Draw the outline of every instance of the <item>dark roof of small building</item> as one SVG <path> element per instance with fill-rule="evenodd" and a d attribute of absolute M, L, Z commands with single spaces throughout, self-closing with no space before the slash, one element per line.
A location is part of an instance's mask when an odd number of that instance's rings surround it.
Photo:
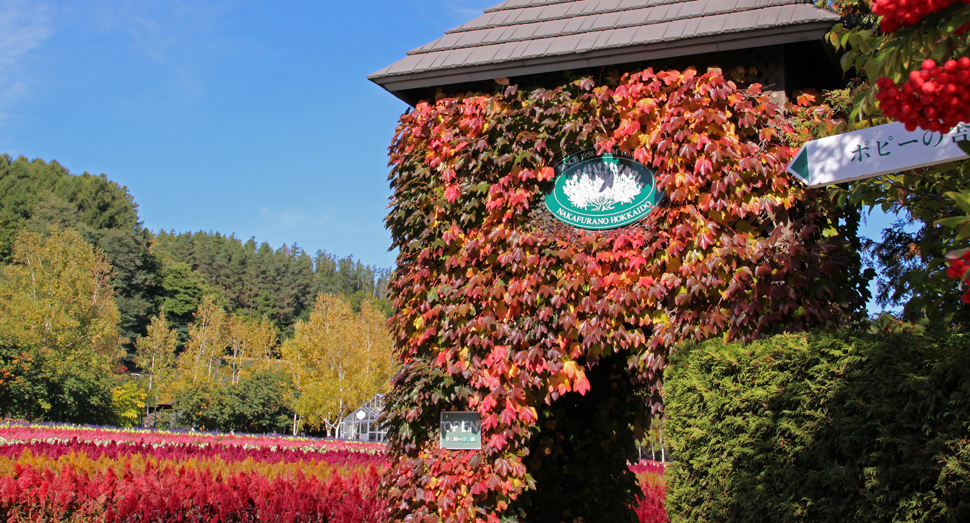
<path fill-rule="evenodd" d="M 811 0 L 507 0 L 484 11 L 482 16 L 446 32 L 445 36 L 408 52 L 406 57 L 367 77 L 404 100 L 402 91 L 532 74 L 693 55 L 821 39 L 839 19 L 838 15 L 814 6 Z"/>

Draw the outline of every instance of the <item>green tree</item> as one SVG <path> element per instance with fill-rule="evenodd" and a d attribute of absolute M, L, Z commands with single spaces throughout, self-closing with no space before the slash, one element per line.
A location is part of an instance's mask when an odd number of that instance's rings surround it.
<path fill-rule="evenodd" d="M 956 522 L 970 520 L 970 440 L 966 437 L 970 410 L 970 337 L 948 331 L 917 334 L 897 330 L 878 334 L 847 331 L 819 331 L 766 338 L 747 345 L 716 340 L 679 346 L 664 377 L 666 432 L 675 460 L 668 468 L 667 510 L 672 522 L 720 521 L 725 522 Z"/>
<path fill-rule="evenodd" d="M 165 311 L 167 320 L 178 330 L 180 343 L 184 343 L 188 337 L 188 326 L 192 321 L 207 289 L 204 279 L 187 264 L 180 262 L 167 263 L 161 273 L 163 291 L 160 309 Z"/>
<path fill-rule="evenodd" d="M 322 251 L 311 257 L 297 244 L 282 246 L 275 250 L 265 242 L 259 244 L 253 237 L 244 242 L 234 236 L 208 232 L 180 233 L 161 231 L 156 236 L 153 250 L 161 258 L 175 262 L 184 263 L 201 276 L 211 291 L 220 295 L 229 311 L 244 313 L 253 317 L 260 316 L 270 319 L 284 337 L 292 336 L 295 321 L 308 318 L 316 294 L 325 293 L 345 296 L 359 313 L 361 301 L 376 299 L 380 309 L 388 314 L 391 308 L 385 297 L 390 270 L 368 266 L 350 257 L 340 258 Z"/>
<path fill-rule="evenodd" d="M 202 383 L 189 387 L 179 386 L 174 395 L 173 408 L 174 414 L 172 418 L 160 421 L 160 425 L 170 428 L 188 428 L 204 430 L 220 430 L 222 419 L 220 405 L 220 396 L 223 392 L 222 387 L 217 387 L 210 383 Z"/>
<path fill-rule="evenodd" d="M 278 370 L 264 370 L 250 375 L 233 384 L 223 387 L 207 384 L 181 391 L 176 399 L 175 408 L 181 415 L 175 427 L 192 427 L 206 430 L 235 431 L 251 433 L 285 432 L 288 428 L 292 412 L 291 402 L 294 392 L 289 374 Z"/>
<path fill-rule="evenodd" d="M 109 265 L 103 255 L 87 243 L 75 230 L 51 228 L 44 234 L 24 231 L 19 234 L 12 250 L 12 264 L 0 268 L 0 401 L 0 414 L 35 419 L 109 424 L 114 418 L 111 390 L 121 351 L 117 326 L 119 316 L 113 300 Z"/>
<path fill-rule="evenodd" d="M 230 430 L 252 433 L 283 433 L 287 431 L 293 411 L 291 404 L 294 391 L 290 375 L 279 370 L 264 369 L 264 370 L 250 374 L 228 388 L 225 421 L 221 428 L 225 431 Z"/>
<path fill-rule="evenodd" d="M 139 227 L 123 229 L 105 229 L 99 236 L 97 245 L 112 265 L 112 284 L 119 313 L 119 333 L 129 340 L 128 348 L 131 352 L 135 338 L 145 334 L 151 317 L 159 310 L 156 303 L 163 289 L 159 275 L 161 268 L 157 259 L 149 249 L 151 233 L 146 229 Z"/>

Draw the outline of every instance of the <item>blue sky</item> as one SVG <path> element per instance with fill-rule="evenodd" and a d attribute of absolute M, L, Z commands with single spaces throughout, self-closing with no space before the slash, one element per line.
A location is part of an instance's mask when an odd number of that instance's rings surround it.
<path fill-rule="evenodd" d="M 2 0 L 0 10 L 0 152 L 58 161 L 73 172 L 105 173 L 133 193 L 145 225 L 151 229 L 210 230 L 268 241 L 274 247 L 295 242 L 310 252 L 323 249 L 342 256 L 351 254 L 368 264 L 392 266 L 394 258 L 383 222 L 388 195 L 386 151 L 404 104 L 367 80 L 366 76 L 403 57 L 407 50 L 421 45 L 478 14 L 496 0 L 433 0 L 274 2 L 255 0 L 106 0 L 52 1 Z"/>
<path fill-rule="evenodd" d="M 58 161 L 73 172 L 103 173 L 127 187 L 139 204 L 141 217 L 150 230 L 210 230 L 268 242 L 274 247 L 295 242 L 311 253 L 320 248 L 341 256 L 352 255 L 368 264 L 389 267 L 395 262 L 383 221 L 388 196 L 386 150 L 405 104 L 367 80 L 366 76 L 405 56 L 407 50 L 426 44 L 500 0 L 430 0 L 274 2 L 258 0 L 85 0 L 69 1 L 1 0 L 0 11 L 0 152 Z M 878 214 L 869 220 L 868 235 L 876 235 L 890 220 Z"/>

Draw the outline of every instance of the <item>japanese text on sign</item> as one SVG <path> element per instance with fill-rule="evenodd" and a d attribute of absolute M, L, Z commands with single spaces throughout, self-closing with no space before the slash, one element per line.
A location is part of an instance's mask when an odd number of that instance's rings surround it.
<path fill-rule="evenodd" d="M 883 125 L 815 140 L 805 144 L 788 167 L 788 171 L 811 187 L 818 187 L 888 174 L 892 174 L 968 158 L 957 143 L 970 139 L 970 124 L 959 125 L 946 134 L 920 130 L 913 132 L 907 131 L 903 124 L 894 122 Z"/>
<path fill-rule="evenodd" d="M 962 124 L 956 127 L 949 133 L 945 134 L 929 131 L 925 131 L 920 139 L 908 137 L 910 139 L 896 141 L 895 136 L 889 135 L 885 142 L 876 139 L 874 144 L 875 150 L 871 149 L 870 142 L 866 141 L 862 144 L 856 144 L 855 149 L 850 152 L 853 161 L 863 162 L 875 153 L 880 157 L 889 156 L 895 152 L 900 153 L 905 152 L 904 148 L 908 146 L 917 147 L 929 147 L 936 148 L 945 143 L 956 143 L 960 141 L 967 140 L 970 133 L 970 126 Z"/>

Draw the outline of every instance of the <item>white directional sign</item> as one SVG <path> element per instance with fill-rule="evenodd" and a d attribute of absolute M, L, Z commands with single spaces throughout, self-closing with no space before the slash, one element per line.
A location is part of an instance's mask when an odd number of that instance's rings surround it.
<path fill-rule="evenodd" d="M 902 123 L 892 123 L 824 138 L 806 143 L 786 169 L 810 187 L 819 187 L 940 164 L 969 157 L 960 148 L 957 142 L 967 140 L 970 133 L 970 124 L 961 124 L 946 134 L 920 130 L 909 132 Z"/>

